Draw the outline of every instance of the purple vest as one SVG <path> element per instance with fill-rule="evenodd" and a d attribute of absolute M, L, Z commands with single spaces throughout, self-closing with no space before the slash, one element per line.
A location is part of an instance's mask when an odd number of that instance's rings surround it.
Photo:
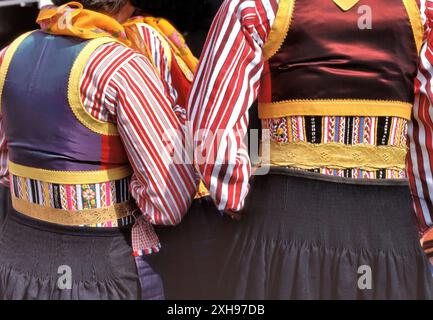
<path fill-rule="evenodd" d="M 85 112 L 81 104 L 78 80 L 82 76 L 73 78 L 74 69 L 86 64 L 88 60 L 79 56 L 87 50 L 91 41 L 68 37 L 49 35 L 39 30 L 28 35 L 18 46 L 13 56 L 9 66 L 4 86 L 1 103 L 8 144 L 10 161 L 16 164 L 34 168 L 61 171 L 91 171 L 107 169 L 128 165 L 128 160 L 117 132 L 105 134 L 95 130 L 79 118 L 80 114 L 90 118 Z M 90 119 L 90 123 L 99 121 Z"/>

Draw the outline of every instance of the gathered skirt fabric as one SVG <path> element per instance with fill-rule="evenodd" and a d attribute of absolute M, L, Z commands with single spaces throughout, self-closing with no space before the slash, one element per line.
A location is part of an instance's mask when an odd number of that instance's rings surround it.
<path fill-rule="evenodd" d="M 49 300 L 112 300 L 139 299 L 141 290 L 137 270 L 130 243 L 130 228 L 120 229 L 108 229 L 65 227 L 31 219 L 10 208 L 5 222 L 0 227 L 0 300 L 17 300 L 26 299 Z"/>
<path fill-rule="evenodd" d="M 172 227 L 157 226 L 155 229 L 162 244 L 161 252 L 147 259 L 160 275 L 164 284 L 165 297 L 170 300 L 215 299 L 221 298 L 217 291 L 217 282 L 221 269 L 221 259 L 226 258 L 225 253 L 223 232 L 232 222 L 230 218 L 218 211 L 210 196 L 195 200 L 180 225 Z"/>
<path fill-rule="evenodd" d="M 428 262 L 420 246 L 408 185 L 360 185 L 330 181 L 322 181 L 288 171 L 254 177 L 241 221 L 232 223 L 224 229 L 225 252 L 221 261 L 214 261 L 219 267 L 217 290 L 219 296 L 228 299 L 433 299 L 433 284 Z"/>
<path fill-rule="evenodd" d="M 9 188 L 0 185 L 0 229 L 6 219 L 7 214 L 11 208 L 12 207 L 11 200 L 10 192 Z"/>

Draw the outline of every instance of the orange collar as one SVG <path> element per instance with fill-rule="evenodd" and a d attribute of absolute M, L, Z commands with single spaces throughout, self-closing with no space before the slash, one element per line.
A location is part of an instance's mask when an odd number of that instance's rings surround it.
<path fill-rule="evenodd" d="M 78 37 L 84 39 L 92 39 L 104 37 L 112 37 L 128 46 L 132 45 L 127 37 L 123 26 L 114 19 L 107 15 L 93 11 L 84 9 L 81 3 L 75 2 L 70 2 L 61 6 L 47 6 L 42 8 L 36 21 L 40 25 L 42 30 L 48 33 L 58 35 Z"/>

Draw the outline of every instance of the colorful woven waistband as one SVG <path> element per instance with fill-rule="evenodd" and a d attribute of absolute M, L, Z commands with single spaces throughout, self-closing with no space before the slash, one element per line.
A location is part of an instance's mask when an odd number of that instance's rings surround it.
<path fill-rule="evenodd" d="M 56 184 L 19 176 L 11 174 L 11 190 L 15 209 L 22 213 L 41 220 L 59 224 L 92 227 L 118 227 L 132 224 L 134 220 L 132 216 L 134 209 L 131 203 L 131 197 L 129 191 L 130 176 L 119 180 L 88 184 Z M 74 213 L 82 217 L 82 219 L 68 218 L 68 214 L 74 214 Z"/>

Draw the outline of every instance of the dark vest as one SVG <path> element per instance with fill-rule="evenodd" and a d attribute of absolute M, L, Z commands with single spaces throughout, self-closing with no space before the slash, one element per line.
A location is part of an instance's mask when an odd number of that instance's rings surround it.
<path fill-rule="evenodd" d="M 276 118 L 293 115 L 336 116 L 393 116 L 410 118 L 410 109 L 414 99 L 414 79 L 416 75 L 419 50 L 422 39 L 422 24 L 416 0 L 362 0 L 345 12 L 331 0 L 281 0 L 278 15 L 269 40 L 265 47 L 265 54 L 268 59 L 263 73 L 260 97 L 260 118 Z M 371 8 L 372 28 L 368 29 L 368 8 Z"/>
<path fill-rule="evenodd" d="M 10 161 L 15 164 L 28 167 L 60 171 L 96 171 L 128 166 L 129 162 L 114 124 L 103 123 L 87 114 L 81 103 L 79 86 L 82 73 L 90 55 L 97 47 L 98 40 L 87 41 L 71 37 L 53 36 L 39 30 L 16 41 L 8 50 L 13 54 L 8 66 L 1 102 L 8 144 Z"/>

